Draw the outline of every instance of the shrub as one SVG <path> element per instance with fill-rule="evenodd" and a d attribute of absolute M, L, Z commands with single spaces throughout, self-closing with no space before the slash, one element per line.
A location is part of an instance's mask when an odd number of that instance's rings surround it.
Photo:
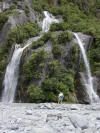
<path fill-rule="evenodd" d="M 6 64 L 7 64 L 5 59 L 2 59 L 0 63 L 0 75 L 3 75 L 4 73 L 4 71 L 3 71 L 5 68 Z"/>
<path fill-rule="evenodd" d="M 28 18 L 30 15 L 30 11 L 28 6 L 26 4 L 24 11 L 25 9 L 25 13 Z"/>
<path fill-rule="evenodd" d="M 63 92 L 65 96 L 65 100 L 68 100 L 69 94 L 70 94 L 69 89 L 65 83 L 64 85 L 64 83 L 59 81 L 55 78 L 48 78 L 44 80 L 42 84 L 43 94 L 44 92 L 44 97 L 45 101 L 50 102 L 57 102 L 59 92 Z"/>
<path fill-rule="evenodd" d="M 13 0 L 13 2 L 16 6 L 18 2 L 18 0 Z"/>
<path fill-rule="evenodd" d="M 53 45 L 57 45 L 58 43 L 58 35 L 54 33 L 52 33 L 51 36 L 51 40 L 53 44 Z"/>
<path fill-rule="evenodd" d="M 64 22 L 59 22 L 61 23 L 55 23 L 51 24 L 50 29 L 50 31 L 60 31 L 58 30 L 64 31 L 68 29 L 69 29 L 69 24 L 68 24 Z"/>
<path fill-rule="evenodd" d="M 62 49 L 61 48 L 59 45 L 54 45 L 53 48 L 52 52 L 53 52 L 55 58 L 59 58 L 57 57 L 61 56 Z"/>
<path fill-rule="evenodd" d="M 51 33 L 49 32 L 45 33 L 44 34 L 41 38 L 36 41 L 32 43 L 31 48 L 34 49 L 38 48 L 38 47 L 42 46 L 50 39 Z"/>
<path fill-rule="evenodd" d="M 7 15 L 4 15 L 2 12 L 0 15 L 0 31 L 2 29 L 4 25 L 7 21 L 8 19 Z"/>
<path fill-rule="evenodd" d="M 67 4 L 67 1 L 65 0 L 58 0 L 58 4 L 63 5 Z"/>
<path fill-rule="evenodd" d="M 62 43 L 67 44 L 65 43 L 71 41 L 73 37 L 72 34 L 66 31 L 62 32 L 58 37 L 59 44 L 60 43 Z"/>
<path fill-rule="evenodd" d="M 24 71 L 24 79 L 26 85 L 27 83 L 27 86 L 30 82 L 31 81 L 34 79 L 39 79 L 41 75 L 41 68 L 38 66 L 45 61 L 45 51 L 43 50 L 42 50 L 38 51 L 38 52 L 33 54 L 29 57 L 28 58 L 26 62 L 24 64 L 24 69 L 23 67 Z"/>
<path fill-rule="evenodd" d="M 12 44 L 14 42 L 18 43 L 22 43 L 28 39 L 32 37 L 33 37 L 37 36 L 39 32 L 41 29 L 36 23 L 28 22 L 26 23 L 22 26 L 16 26 L 18 27 L 14 29 L 9 32 L 8 36 L 8 40 L 7 41 Z M 10 35 L 10 39 L 9 37 Z"/>
<path fill-rule="evenodd" d="M 56 78 L 47 78 L 49 79 L 45 79 L 42 84 L 42 87 L 44 95 L 44 100 L 47 102 L 57 102 L 57 96 L 59 91 L 58 90 L 57 86 L 57 82 Z"/>
<path fill-rule="evenodd" d="M 91 48 L 90 53 L 89 51 L 89 55 L 91 66 L 92 72 L 95 74 L 100 73 L 99 69 L 100 65 L 100 48 L 99 47 L 97 48 Z"/>
<path fill-rule="evenodd" d="M 32 7 L 36 12 L 41 13 L 48 7 L 50 7 L 47 3 L 47 1 L 45 0 L 37 0 L 39 1 L 35 0 L 31 0 L 33 1 L 33 6 Z"/>
<path fill-rule="evenodd" d="M 34 86 L 35 85 L 30 85 L 28 88 L 27 93 L 29 97 L 29 101 L 32 102 L 38 103 L 42 102 L 44 98 L 42 89 Z"/>
<path fill-rule="evenodd" d="M 11 5 L 9 9 L 12 10 L 16 9 L 16 7 L 13 3 L 13 5 Z"/>
<path fill-rule="evenodd" d="M 54 77 L 61 82 L 66 85 L 67 85 L 68 89 L 69 87 L 69 92 L 73 92 L 74 90 L 74 71 L 71 69 L 67 69 L 62 66 L 58 63 L 59 62 L 55 60 L 51 62 L 50 61 L 48 68 L 49 66 L 49 77 Z"/>
<path fill-rule="evenodd" d="M 43 9 L 42 9 L 41 5 L 33 5 L 32 8 L 36 11 L 40 13 L 42 13 Z"/>
<path fill-rule="evenodd" d="M 58 96 L 57 98 L 57 93 L 56 95 L 52 92 L 46 92 L 48 93 L 44 92 L 44 102 L 57 102 Z"/>
<path fill-rule="evenodd" d="M 45 79 L 43 82 L 42 86 L 43 90 L 48 91 L 52 91 L 56 93 L 57 93 L 56 83 L 56 81 L 57 83 L 56 78 L 51 78 L 49 79 Z"/>

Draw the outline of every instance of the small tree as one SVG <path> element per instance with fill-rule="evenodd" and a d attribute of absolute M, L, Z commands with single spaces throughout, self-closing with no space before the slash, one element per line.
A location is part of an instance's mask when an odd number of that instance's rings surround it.
<path fill-rule="evenodd" d="M 30 85 L 27 91 L 29 98 L 30 102 L 33 102 L 38 103 L 42 101 L 43 99 L 43 94 L 42 89 L 37 87 L 33 85 Z"/>

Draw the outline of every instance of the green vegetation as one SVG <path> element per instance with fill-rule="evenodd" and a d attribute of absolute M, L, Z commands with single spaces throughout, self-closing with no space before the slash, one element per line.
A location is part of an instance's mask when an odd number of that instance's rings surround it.
<path fill-rule="evenodd" d="M 62 91 L 64 93 L 65 97 L 65 101 L 73 100 L 71 98 L 72 93 L 75 91 L 74 84 L 74 73 L 71 69 L 67 69 L 59 64 L 57 60 L 53 60 L 52 62 L 49 62 L 49 73 L 48 78 L 43 81 L 42 87 L 45 95 L 44 94 L 45 98 L 45 101 L 50 101 L 48 102 L 52 101 L 57 102 L 57 97 L 59 92 Z"/>
<path fill-rule="evenodd" d="M 24 70 L 24 80 L 26 85 L 28 85 L 33 79 L 37 80 L 35 79 L 40 79 L 41 77 L 41 63 L 44 63 L 45 59 L 45 51 L 43 50 L 42 50 L 38 51 L 38 52 L 31 55 L 27 60 L 24 65 L 23 72 Z"/>
<path fill-rule="evenodd" d="M 8 17 L 10 15 L 16 14 L 20 14 L 20 12 L 16 10 L 13 10 L 17 8 L 15 7 L 17 6 L 13 5 L 11 6 L 6 10 L 4 12 L 0 13 L 1 17 L 0 18 L 2 17 L 6 17 L 4 16 Z"/>
<path fill-rule="evenodd" d="M 58 37 L 59 44 L 60 43 L 62 43 L 67 44 L 65 43 L 71 41 L 73 36 L 72 35 L 72 34 L 67 31 L 68 32 L 64 31 L 66 32 L 62 32 Z"/>
<path fill-rule="evenodd" d="M 49 72 L 46 77 L 47 77 L 43 82 L 41 88 L 35 86 L 31 84 L 30 86 L 30 83 L 34 80 L 41 78 L 36 76 L 36 73 L 38 73 L 40 69 L 41 64 L 43 64 L 45 55 L 44 56 L 43 51 L 39 51 L 39 52 L 34 54 L 29 57 L 27 61 L 24 65 L 24 82 L 25 82 L 23 87 L 27 88 L 27 86 L 29 86 L 27 90 L 27 94 L 29 98 L 28 98 L 30 102 L 57 102 L 57 97 L 60 91 L 62 91 L 64 93 L 65 97 L 65 101 L 72 101 L 72 95 L 75 90 L 74 85 L 74 73 L 71 69 L 67 69 L 60 65 L 57 60 L 54 60 L 48 64 Z"/>
<path fill-rule="evenodd" d="M 26 4 L 25 9 L 25 13 L 28 18 L 30 15 L 30 11 L 28 6 Z"/>
<path fill-rule="evenodd" d="M 16 6 L 17 5 L 19 1 L 25 2 L 23 1 L 25 0 L 13 0 L 13 2 Z"/>
<path fill-rule="evenodd" d="M 16 6 L 19 0 L 13 0 L 13 2 Z"/>
<path fill-rule="evenodd" d="M 62 48 L 58 45 L 54 45 L 53 48 L 52 52 L 53 52 L 55 58 L 57 58 L 61 56 Z"/>
<path fill-rule="evenodd" d="M 34 86 L 35 85 L 30 85 L 27 91 L 29 98 L 29 102 L 32 102 L 39 103 L 43 100 L 44 96 L 43 98 L 43 93 L 42 89 Z"/>
<path fill-rule="evenodd" d="M 75 90 L 74 85 L 74 69 L 67 69 L 61 65 L 59 64 L 57 60 L 53 60 L 50 62 L 48 62 L 48 72 L 46 76 L 47 77 L 43 82 L 41 88 L 38 89 L 42 90 L 42 100 L 41 98 L 40 102 L 57 102 L 57 97 L 59 92 L 61 91 L 64 93 L 65 97 L 65 101 L 72 101 L 72 95 Z M 36 81 L 40 79 L 41 78 L 42 70 L 44 66 L 46 60 L 44 59 L 48 58 L 43 50 L 41 50 L 37 52 L 28 57 L 24 64 L 23 73 L 24 71 L 24 83 L 23 87 L 26 88 L 26 86 L 30 86 L 30 85 L 33 80 Z M 54 56 L 56 59 L 60 57 L 61 55 L 61 48 L 59 42 L 59 35 L 58 35 L 54 33 L 48 32 L 49 33 L 45 33 L 38 41 L 34 42 L 33 43 L 31 47 L 32 48 L 34 49 L 44 45 L 48 40 L 51 40 L 53 44 L 53 48 L 52 53 L 53 51 Z M 36 87 L 32 87 L 35 89 L 31 89 L 30 95 L 35 93 L 34 92 Z M 34 102 L 33 95 L 30 99 L 29 97 L 29 101 Z M 70 41 L 69 40 L 68 36 L 66 37 L 65 35 L 66 41 Z M 68 35 L 69 35 L 69 33 L 68 32 L 64 32 Z M 39 101 L 35 99 L 35 102 L 37 102 Z M 39 94 L 35 92 L 37 96 Z M 62 32 L 63 33 L 62 31 L 60 34 L 60 36 Z M 71 37 L 70 40 L 72 39 Z M 29 91 L 28 94 L 29 96 Z"/>
<path fill-rule="evenodd" d="M 31 48 L 34 49 L 38 48 L 38 47 L 42 46 L 50 39 L 51 35 L 51 33 L 49 32 L 45 33 L 44 33 L 42 37 L 41 35 L 41 38 L 36 41 L 32 43 Z"/>
<path fill-rule="evenodd" d="M 37 0 L 39 1 L 35 0 L 32 0 L 33 4 L 32 8 L 36 11 L 36 12 L 41 13 L 46 9 L 50 7 L 51 6 L 47 4 L 47 0 Z"/>
<path fill-rule="evenodd" d="M 41 29 L 38 25 L 38 24 L 32 22 L 28 22 L 26 23 L 22 26 L 16 26 L 18 27 L 12 30 L 11 29 L 11 33 L 10 31 L 8 35 L 9 36 L 8 43 L 12 44 L 12 43 L 16 42 L 17 43 L 22 43 L 26 41 L 28 39 L 32 37 L 34 37 L 38 35 Z"/>
<path fill-rule="evenodd" d="M 90 60 L 91 62 L 92 72 L 95 74 L 100 73 L 98 69 L 99 69 L 100 64 L 100 60 L 98 59 L 99 53 L 96 51 L 100 50 L 100 15 L 100 10 L 99 12 L 100 6 L 100 1 L 98 0 L 78 0 L 58 0 L 58 4 L 57 6 L 53 6 L 53 0 L 52 2 L 48 1 L 44 1 L 44 2 L 41 0 L 41 2 L 39 1 L 37 2 L 36 7 L 41 9 L 40 12 L 41 14 L 43 10 L 47 10 L 53 14 L 57 17 L 59 17 L 63 18 L 64 22 L 61 22 L 56 24 L 52 24 L 50 30 L 51 32 L 58 31 L 64 31 L 69 30 L 75 32 L 82 32 L 86 34 L 92 35 L 94 38 L 94 43 L 92 48 L 91 46 L 91 49 L 89 53 Z M 65 39 L 64 41 L 62 38 L 60 42 L 65 41 L 67 40 Z M 96 60 L 94 60 L 94 55 L 96 55 L 98 56 L 95 56 Z M 37 0 L 33 0 L 34 3 Z M 58 46 L 54 46 L 58 49 Z M 97 13 L 99 14 L 97 17 Z M 62 34 L 64 34 L 63 32 Z M 63 36 L 62 37 L 63 39 Z"/>
<path fill-rule="evenodd" d="M 59 30 L 63 31 L 67 30 L 69 27 L 69 25 L 68 24 L 64 22 L 59 22 L 61 23 L 55 23 L 51 24 L 50 29 L 50 31 L 61 31 Z"/>
<path fill-rule="evenodd" d="M 3 13 L 0 13 L 0 32 L 1 30 L 6 22 L 7 22 L 8 18 L 6 14 L 5 16 Z"/>
<path fill-rule="evenodd" d="M 0 14 L 0 31 L 2 29 L 4 25 L 8 20 L 8 16 L 12 14 L 20 14 L 20 12 L 15 10 L 12 10 L 16 8 L 15 5 L 11 5 L 13 6 L 10 6 L 10 8 L 1 13 Z"/>

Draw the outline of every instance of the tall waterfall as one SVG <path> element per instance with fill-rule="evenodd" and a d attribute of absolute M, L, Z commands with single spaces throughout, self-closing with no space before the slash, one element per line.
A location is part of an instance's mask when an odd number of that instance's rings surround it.
<path fill-rule="evenodd" d="M 37 37 L 32 38 L 28 40 L 28 41 L 23 48 L 19 47 L 21 46 L 17 44 L 15 45 L 15 49 L 13 53 L 12 58 L 8 65 L 6 69 L 6 71 L 3 83 L 4 89 L 2 96 L 2 102 L 8 102 L 12 103 L 14 100 L 16 89 L 17 84 L 18 80 L 19 72 L 19 66 L 21 57 L 24 49 L 28 47 L 30 45 L 31 45 L 32 42 L 35 41 L 42 36 L 43 33 L 48 31 L 50 27 L 50 23 L 51 24 L 54 22 L 59 22 L 53 15 L 46 11 L 44 11 L 44 17 L 45 15 L 42 25 L 42 34 Z"/>
<path fill-rule="evenodd" d="M 96 102 L 98 102 L 99 98 L 95 91 L 94 92 L 93 83 L 93 79 L 91 75 L 90 65 L 89 64 L 85 50 L 84 45 L 79 37 L 77 33 L 74 33 L 75 37 L 77 38 L 78 44 L 80 48 L 84 61 L 87 75 L 87 78 L 85 75 L 81 74 L 83 82 L 84 82 L 88 95 L 90 99 L 91 103 Z"/>

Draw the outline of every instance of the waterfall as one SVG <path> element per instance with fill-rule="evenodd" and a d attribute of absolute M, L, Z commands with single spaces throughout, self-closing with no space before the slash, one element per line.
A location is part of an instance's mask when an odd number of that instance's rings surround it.
<path fill-rule="evenodd" d="M 43 20 L 42 27 L 42 34 L 37 37 L 32 38 L 28 40 L 26 44 L 25 44 L 23 48 L 21 48 L 21 46 L 17 44 L 15 45 L 15 49 L 13 53 L 12 58 L 8 65 L 6 69 L 6 71 L 3 83 L 4 89 L 2 96 L 2 102 L 8 102 L 12 103 L 14 100 L 16 89 L 17 84 L 18 80 L 19 72 L 19 66 L 21 57 L 24 50 L 25 49 L 30 45 L 32 44 L 32 42 L 37 40 L 41 37 L 43 33 L 48 31 L 50 27 L 50 23 L 51 24 L 55 22 L 59 22 L 53 15 L 46 11 L 44 11 L 44 16 L 45 16 Z"/>
<path fill-rule="evenodd" d="M 15 91 L 17 85 L 18 73 L 19 66 L 20 60 L 22 53 L 22 49 L 18 47 L 20 47 L 21 46 L 16 44 L 15 47 L 15 48 L 12 58 L 7 67 L 4 80 L 3 85 L 4 83 L 4 90 L 2 98 L 3 103 L 4 102 L 9 102 L 7 101 L 12 102 L 13 102 Z"/>
<path fill-rule="evenodd" d="M 90 65 L 89 64 L 85 50 L 84 45 L 79 37 L 77 33 L 74 33 L 75 36 L 78 42 L 78 44 L 79 46 L 83 57 L 86 70 L 87 78 L 82 72 L 81 75 L 82 79 L 86 88 L 88 96 L 89 96 L 91 103 L 96 102 L 98 102 L 99 98 L 95 91 L 94 92 L 93 83 L 93 79 L 91 75 Z"/>
<path fill-rule="evenodd" d="M 42 32 L 47 32 L 49 29 L 51 24 L 53 23 L 57 23 L 60 22 L 56 19 L 55 18 L 53 15 L 46 11 L 44 11 L 45 18 L 44 18 L 42 26 Z"/>

